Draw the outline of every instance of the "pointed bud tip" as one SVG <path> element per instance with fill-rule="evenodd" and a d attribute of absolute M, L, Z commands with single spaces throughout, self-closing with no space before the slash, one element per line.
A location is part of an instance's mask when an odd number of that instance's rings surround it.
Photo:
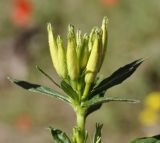
<path fill-rule="evenodd" d="M 96 28 L 95 33 L 95 37 L 97 38 L 101 38 L 103 31 L 102 33 L 102 29 L 98 28 Z"/>
<path fill-rule="evenodd" d="M 97 27 L 98 26 L 94 26 L 91 31 L 95 31 Z"/>
<path fill-rule="evenodd" d="M 52 26 L 50 22 L 49 24 L 48 22 L 47 27 L 48 32 L 52 31 Z"/>
<path fill-rule="evenodd" d="M 68 27 L 68 40 L 73 40 L 75 37 L 74 26 L 70 24 Z"/>
<path fill-rule="evenodd" d="M 62 41 L 62 39 L 60 35 L 57 36 L 57 41 Z"/>
<path fill-rule="evenodd" d="M 71 33 L 69 32 L 74 33 L 74 26 L 70 24 L 68 26 L 68 32 Z"/>
<path fill-rule="evenodd" d="M 106 15 L 103 19 L 102 24 L 103 26 L 103 24 L 106 25 L 107 25 L 109 21 L 107 16 Z"/>
<path fill-rule="evenodd" d="M 84 40 L 88 40 L 89 38 L 88 34 L 86 32 L 83 37 Z"/>
<path fill-rule="evenodd" d="M 77 30 L 76 35 L 77 39 L 81 39 L 82 32 L 80 31 L 82 30 Z"/>
<path fill-rule="evenodd" d="M 62 45 L 63 42 L 61 37 L 62 36 L 58 35 L 56 41 L 57 39 L 57 45 Z"/>
<path fill-rule="evenodd" d="M 76 34 L 79 36 L 82 34 L 82 31 L 78 29 Z"/>
<path fill-rule="evenodd" d="M 82 36 L 81 32 L 82 34 L 81 30 L 77 30 L 76 35 L 77 47 L 78 45 L 81 46 L 82 42 Z"/>
<path fill-rule="evenodd" d="M 90 37 L 92 37 L 93 36 L 95 32 L 97 27 L 93 27 L 91 30 Z"/>

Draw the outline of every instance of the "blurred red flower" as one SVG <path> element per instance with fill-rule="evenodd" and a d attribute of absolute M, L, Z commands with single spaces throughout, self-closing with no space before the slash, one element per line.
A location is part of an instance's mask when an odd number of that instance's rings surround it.
<path fill-rule="evenodd" d="M 27 26 L 29 23 L 31 19 L 32 11 L 32 6 L 30 1 L 28 0 L 13 0 L 13 8 L 12 15 L 12 19 L 15 24 L 19 26 Z"/>
<path fill-rule="evenodd" d="M 26 131 L 32 127 L 32 122 L 31 117 L 25 114 L 22 114 L 18 116 L 16 120 L 16 127 L 22 131 Z"/>
<path fill-rule="evenodd" d="M 116 5 L 119 1 L 120 0 L 101 0 L 101 3 L 105 6 L 112 6 Z"/>

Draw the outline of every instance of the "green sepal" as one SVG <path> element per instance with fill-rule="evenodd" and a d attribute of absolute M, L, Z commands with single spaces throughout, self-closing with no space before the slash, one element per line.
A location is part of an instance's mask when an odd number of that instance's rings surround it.
<path fill-rule="evenodd" d="M 8 77 L 9 81 L 10 81 L 15 84 L 31 92 L 39 93 L 44 94 L 49 96 L 54 97 L 63 101 L 67 103 L 70 103 L 69 99 L 67 99 L 69 98 L 62 95 L 56 91 L 47 87 L 40 85 L 31 83 L 24 81 L 18 80 Z"/>
<path fill-rule="evenodd" d="M 74 89 L 66 82 L 63 80 L 61 83 L 61 89 L 70 97 L 74 100 L 78 101 L 79 99 L 78 95 Z"/>
<path fill-rule="evenodd" d="M 60 88 L 60 86 L 57 82 L 56 84 L 56 81 L 43 70 L 37 65 L 36 66 L 37 70 L 45 76 L 58 87 Z"/>
<path fill-rule="evenodd" d="M 151 137 L 146 137 L 135 139 L 136 140 L 129 142 L 132 143 L 160 143 L 160 135 L 156 135 Z"/>
<path fill-rule="evenodd" d="M 93 140 L 93 143 L 101 143 L 102 142 L 101 137 L 101 132 L 103 125 L 104 124 L 96 123 L 96 129 Z"/>
<path fill-rule="evenodd" d="M 64 132 L 60 130 L 55 128 L 49 127 L 50 130 L 55 143 L 72 143 L 69 138 L 66 134 L 65 132 L 64 134 Z"/>
<path fill-rule="evenodd" d="M 100 93 L 105 91 L 110 88 L 116 85 L 120 84 L 125 80 L 132 75 L 141 64 L 143 61 L 144 60 L 141 59 L 137 60 L 120 68 L 116 71 L 110 76 L 106 78 L 101 82 L 100 83 L 97 87 L 94 88 L 89 96 L 93 96 Z"/>
<path fill-rule="evenodd" d="M 97 96 L 83 103 L 82 106 L 87 107 L 94 106 L 100 104 L 109 102 L 114 101 L 123 102 L 134 103 L 138 103 L 139 101 L 138 100 L 130 99 L 123 98 L 117 97 L 108 97 L 110 96 L 104 97 L 99 97 Z"/>

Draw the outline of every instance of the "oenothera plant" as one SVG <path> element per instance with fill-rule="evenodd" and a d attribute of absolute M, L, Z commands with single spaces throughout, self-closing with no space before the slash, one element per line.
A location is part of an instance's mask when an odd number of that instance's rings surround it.
<path fill-rule="evenodd" d="M 71 106 L 74 110 L 76 114 L 77 123 L 73 130 L 71 137 L 69 137 L 62 131 L 58 129 L 50 127 L 50 130 L 55 142 L 58 143 L 86 143 L 88 135 L 87 131 L 85 128 L 86 118 L 95 111 L 99 109 L 103 103 L 107 103 L 113 101 L 136 103 L 137 101 L 135 100 L 117 97 L 112 97 L 107 94 L 107 90 L 112 87 L 116 85 L 120 84 L 125 80 L 132 75 L 142 62 L 142 59 L 136 60 L 120 68 L 108 77 L 103 79 L 98 78 L 98 74 L 99 72 L 105 57 L 107 45 L 108 35 L 108 21 L 106 17 L 103 20 L 101 27 L 96 27 L 92 29 L 89 35 L 85 33 L 83 36 L 80 30 L 74 31 L 74 26 L 70 25 L 68 27 L 68 33 L 67 37 L 68 41 L 66 48 L 63 44 L 63 41 L 60 36 L 57 36 L 57 39 L 50 23 L 49 23 L 47 27 L 48 33 L 48 37 L 50 52 L 54 67 L 57 73 L 61 79 L 61 83 L 59 84 L 50 76 L 37 65 L 37 69 L 59 88 L 64 91 L 65 95 L 63 95 L 53 89 L 38 84 L 34 84 L 24 81 L 17 80 L 9 77 L 9 80 L 19 86 L 32 92 L 36 92 L 51 96 L 63 101 Z M 96 124 L 96 129 L 95 134 L 93 138 L 93 143 L 101 143 L 101 134 L 102 124 Z"/>

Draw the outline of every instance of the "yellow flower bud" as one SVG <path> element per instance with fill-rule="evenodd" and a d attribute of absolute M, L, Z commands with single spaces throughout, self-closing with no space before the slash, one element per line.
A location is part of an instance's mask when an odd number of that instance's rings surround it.
<path fill-rule="evenodd" d="M 95 26 L 91 31 L 91 32 L 89 36 L 89 41 L 88 45 L 89 47 L 89 51 L 91 51 L 93 45 L 94 37 L 96 29 Z"/>
<path fill-rule="evenodd" d="M 102 53 L 102 59 L 101 64 L 102 64 L 105 57 L 107 47 L 108 35 L 108 27 L 107 26 L 108 22 L 108 18 L 106 17 L 105 16 L 102 22 L 102 28 L 101 26 L 102 32 L 102 51 L 103 55 Z"/>
<path fill-rule="evenodd" d="M 94 42 L 93 45 L 89 59 L 87 65 L 86 69 L 85 82 L 88 83 L 92 83 L 94 80 L 98 71 L 99 71 L 100 67 L 101 57 L 102 53 L 101 34 L 99 31 L 96 31 L 95 34 Z"/>
<path fill-rule="evenodd" d="M 58 60 L 57 62 L 58 54 L 58 49 L 55 38 L 54 33 L 53 33 L 51 24 L 50 23 L 47 25 L 48 35 L 48 39 L 50 51 L 51 56 L 53 64 L 57 73 L 59 73 Z"/>
<path fill-rule="evenodd" d="M 67 72 L 66 57 L 66 53 L 65 49 L 63 45 L 63 42 L 60 36 L 58 36 L 57 39 L 58 53 L 58 57 L 59 69 L 59 73 L 58 73 L 60 77 L 65 78 L 67 77 Z"/>
<path fill-rule="evenodd" d="M 81 69 L 85 69 L 86 66 L 88 61 L 89 55 L 89 51 L 88 46 L 89 36 L 86 34 L 84 34 L 83 41 L 84 39 L 83 43 L 82 50 L 80 58 L 80 67 Z"/>
<path fill-rule="evenodd" d="M 75 37 L 74 28 L 73 26 L 69 25 L 68 32 L 68 38 L 67 53 L 67 67 L 69 76 L 71 80 L 77 80 L 79 76 L 79 71 L 78 62 L 76 50 L 76 41 Z"/>
<path fill-rule="evenodd" d="M 82 52 L 82 42 L 81 31 L 79 30 L 77 30 L 76 37 L 76 46 L 77 44 L 76 49 L 78 61 L 78 65 L 80 68 L 80 59 L 81 61 L 80 57 Z"/>
<path fill-rule="evenodd" d="M 77 30 L 76 37 L 77 50 L 78 50 L 82 47 L 82 43 L 81 32 L 80 30 Z M 78 55 L 78 52 L 77 53 Z"/>

